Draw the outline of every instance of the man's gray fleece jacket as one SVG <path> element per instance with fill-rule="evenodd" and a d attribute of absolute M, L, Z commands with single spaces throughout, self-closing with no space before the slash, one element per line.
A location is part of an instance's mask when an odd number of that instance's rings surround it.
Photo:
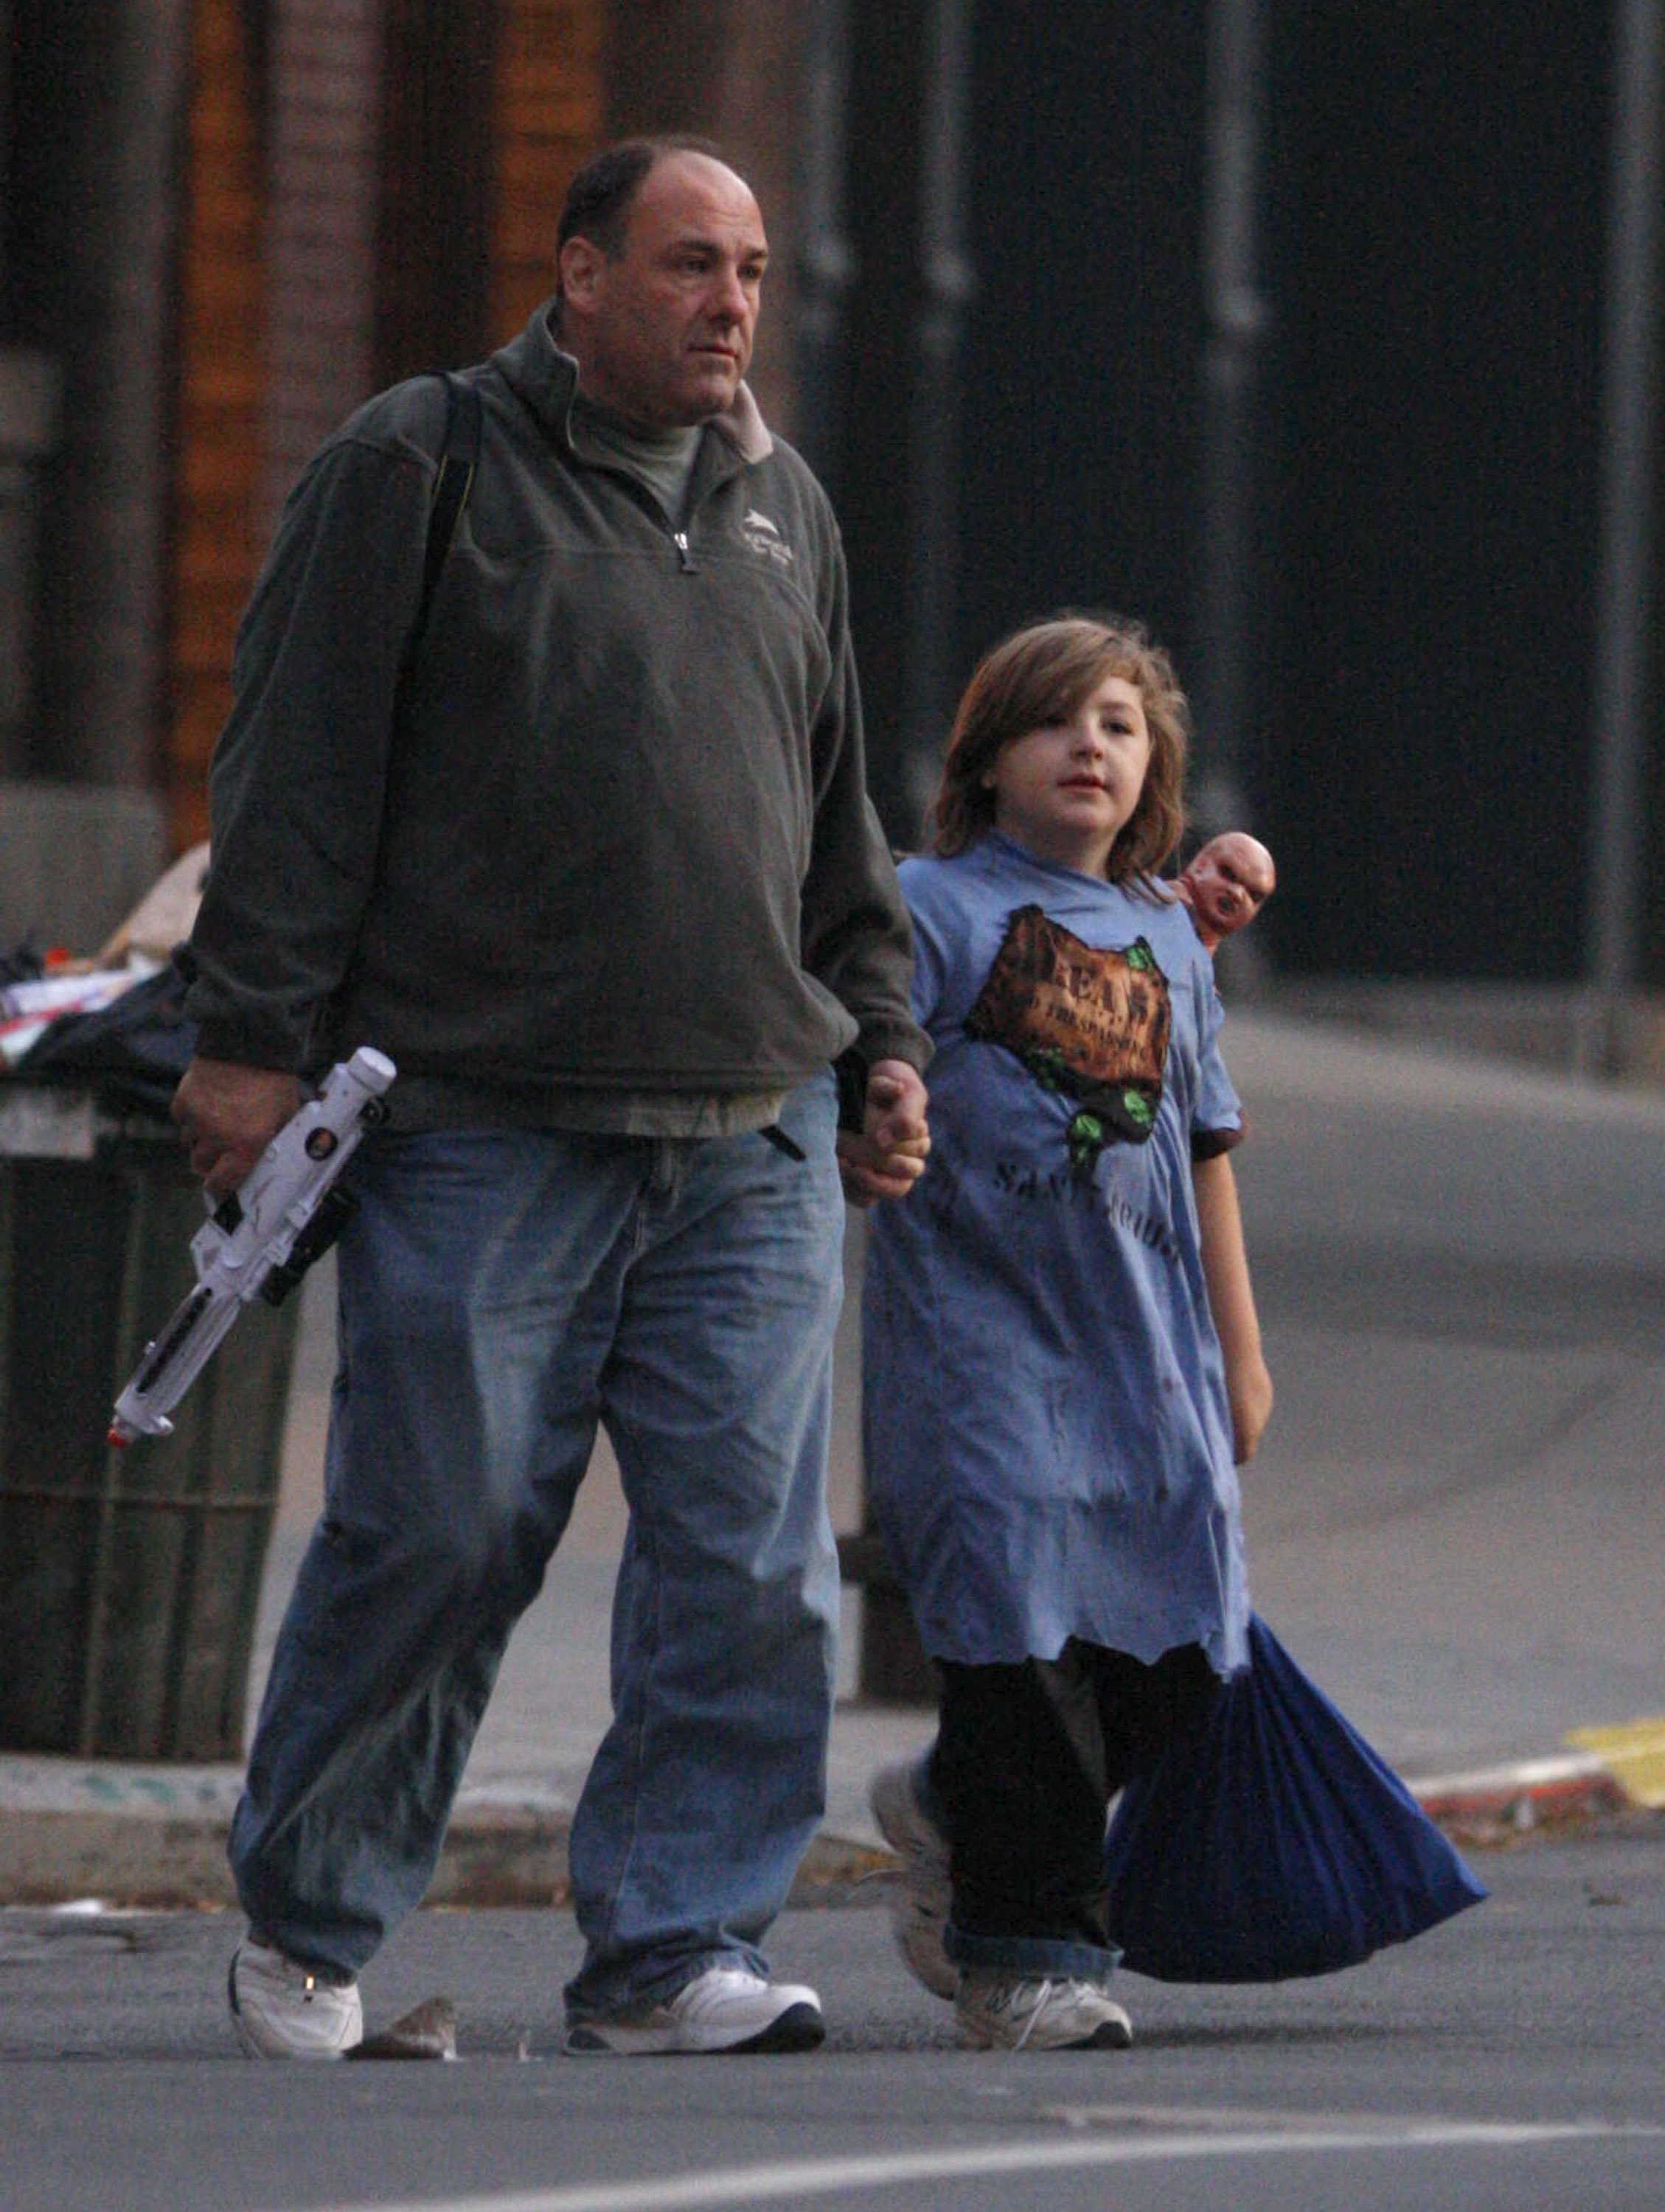
<path fill-rule="evenodd" d="M 480 1109 L 527 1121 L 562 1092 L 750 1094 L 796 1085 L 847 1050 L 925 1065 L 929 1045 L 908 1014 L 909 927 L 884 842 L 867 797 L 843 557 L 829 504 L 800 457 L 767 432 L 748 392 L 703 440 L 680 532 L 638 481 L 575 453 L 568 422 L 576 372 L 540 312 L 515 341 L 473 371 L 484 404 L 482 458 L 402 698 L 399 670 L 418 605 L 427 520 L 447 408 L 441 380 L 417 378 L 369 401 L 320 451 L 290 497 L 236 642 L 234 707 L 210 771 L 212 871 L 191 946 L 196 975 L 187 1002 L 204 1056 L 287 1070 L 319 1068 L 367 1042 L 399 1065 L 399 1123 L 438 1126 Z"/>

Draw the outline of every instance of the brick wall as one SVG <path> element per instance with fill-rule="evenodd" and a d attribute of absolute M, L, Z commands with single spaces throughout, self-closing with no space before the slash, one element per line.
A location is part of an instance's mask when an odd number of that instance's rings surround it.
<path fill-rule="evenodd" d="M 180 850 L 206 834 L 205 769 L 229 702 L 229 665 L 235 624 L 255 576 L 262 483 L 264 306 L 259 169 L 254 82 L 241 0 L 195 0 L 191 19 L 179 297 L 178 392 L 167 720 L 167 781 L 172 836 Z"/>
<path fill-rule="evenodd" d="M 490 341 L 497 344 L 513 334 L 553 289 L 554 241 L 559 209 L 572 174 L 600 142 L 605 130 L 604 66 L 608 9 L 605 0 L 503 0 L 493 124 L 496 176 L 491 240 Z"/>
<path fill-rule="evenodd" d="M 381 0 L 279 0 L 272 27 L 266 118 L 268 155 L 265 224 L 268 374 L 259 535 L 264 543 L 283 497 L 316 447 L 373 388 L 381 46 Z"/>

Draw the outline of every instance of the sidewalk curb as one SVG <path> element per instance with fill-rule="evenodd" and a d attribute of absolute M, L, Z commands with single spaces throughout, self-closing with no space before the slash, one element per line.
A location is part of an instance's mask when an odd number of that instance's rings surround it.
<path fill-rule="evenodd" d="M 158 1910 L 212 1909 L 236 1905 L 226 1855 L 229 1816 L 137 1811 L 0 1809 L 0 1907 L 53 1907 L 90 1899 L 111 1907 Z M 459 1806 L 424 1904 L 439 1908 L 562 1909 L 571 1903 L 568 1862 L 570 1811 L 553 1805 L 486 1803 Z M 797 1907 L 847 1901 L 850 1889 L 894 1869 L 894 1856 L 879 1844 L 823 1832 L 816 1838 L 801 1865 L 789 1901 Z"/>
<path fill-rule="evenodd" d="M 1600 1759 L 1588 1753 L 1574 1753 L 1429 1779 L 1410 1785 L 1423 1809 L 1454 1841 L 1476 1848 L 1503 1844 L 1540 1829 L 1559 1833 L 1634 1810 L 1636 1804 Z"/>
<path fill-rule="evenodd" d="M 224 1851 L 241 1776 L 238 1769 L 92 1769 L 31 1759 L 0 1766 L 0 1906 L 48 1907 L 89 1899 L 136 1909 L 206 1909 L 235 1905 Z M 488 1788 L 460 1796 L 426 1904 L 438 1907 L 518 1909 L 564 1907 L 570 1902 L 568 1850 L 572 1808 L 562 1800 Z M 1564 1836 L 1635 1809 L 1632 1801 L 1596 1759 L 1572 1754 L 1408 1784 L 1430 1817 L 1459 1844 L 1474 1849 L 1506 1846 L 1537 1832 Z M 822 1831 L 801 1865 L 790 1899 L 797 1906 L 850 1904 L 867 1884 L 892 1873 L 899 1862 L 878 1839 Z"/>

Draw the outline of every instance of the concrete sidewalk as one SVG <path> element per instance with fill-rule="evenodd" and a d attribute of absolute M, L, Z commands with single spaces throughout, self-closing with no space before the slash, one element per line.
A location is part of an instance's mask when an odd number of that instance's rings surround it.
<path fill-rule="evenodd" d="M 1665 1430 L 1665 1097 L 1596 1088 L 1254 1015 L 1233 1015 L 1227 1038 L 1255 1137 L 1239 1156 L 1244 1212 L 1279 1402 L 1273 1431 L 1244 1484 L 1255 1601 L 1303 1666 L 1448 1824 L 1471 1841 L 1530 1824 L 1614 1811 L 1626 1802 L 1603 1762 L 1566 1744 L 1568 1729 L 1665 1711 L 1665 1532 L 1657 1510 L 1658 1437 Z M 591 1755 L 607 1723 L 608 1605 L 623 1525 L 616 1475 L 603 1449 L 543 1595 L 519 1627 L 471 1759 L 433 1902 L 537 1905 L 564 1898 L 567 1828 Z M 223 1849 L 240 1770 L 0 1756 L 0 1904 L 76 1899 L 175 1905 L 229 1899 Z M 929 1740 L 929 1711 L 873 1705 L 857 1695 L 860 1593 L 848 1590 L 824 1828 L 804 1869 L 799 1896 L 829 1899 L 890 1864 L 866 1808 L 870 1774 Z M 322 1267 L 309 1280 L 250 1692 L 257 1699 L 277 1620 L 315 1510 L 329 1368 L 330 1279 Z M 836 1528 L 860 1523 L 854 1295 L 842 1331 L 830 1489 Z M 860 1270 L 861 1222 L 853 1218 L 847 1260 L 853 1291 Z"/>

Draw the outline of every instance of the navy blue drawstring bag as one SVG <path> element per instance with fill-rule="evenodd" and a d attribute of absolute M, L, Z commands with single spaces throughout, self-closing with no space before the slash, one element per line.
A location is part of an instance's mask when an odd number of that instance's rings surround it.
<path fill-rule="evenodd" d="M 1106 1838 L 1109 1929 L 1128 1969 L 1160 1980 L 1187 1983 L 1263 1982 L 1334 1972 L 1427 1930 L 1488 1894 L 1399 1778 L 1301 1671 L 1258 1616 L 1250 1616 L 1249 1667 L 1228 1679 L 1153 1768 L 1122 1792 Z"/>

